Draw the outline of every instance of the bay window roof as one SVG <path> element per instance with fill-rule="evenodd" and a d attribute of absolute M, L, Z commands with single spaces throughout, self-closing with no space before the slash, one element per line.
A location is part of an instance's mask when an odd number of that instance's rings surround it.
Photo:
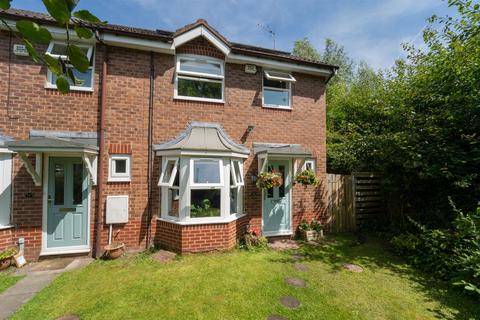
<path fill-rule="evenodd" d="M 11 137 L 7 136 L 5 136 L 1 131 L 0 133 L 0 148 L 5 145 L 6 142 L 14 140 Z"/>
<path fill-rule="evenodd" d="M 221 125 L 215 123 L 191 122 L 181 134 L 174 139 L 154 146 L 157 156 L 178 154 L 193 155 L 210 154 L 214 153 L 220 156 L 225 155 L 234 156 L 244 158 L 248 157 L 250 153 L 249 149 L 244 146 L 233 141 L 224 130 Z"/>

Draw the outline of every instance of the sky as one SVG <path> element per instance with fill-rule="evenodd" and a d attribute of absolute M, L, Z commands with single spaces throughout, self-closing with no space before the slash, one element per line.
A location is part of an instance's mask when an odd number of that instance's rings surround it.
<path fill-rule="evenodd" d="M 291 51 L 295 40 L 308 37 L 317 49 L 323 50 L 325 38 L 331 38 L 344 46 L 348 54 L 357 61 L 364 61 L 376 69 L 391 67 L 396 59 L 404 57 L 401 43 L 413 43 L 420 46 L 422 42 L 422 31 L 426 24 L 426 19 L 434 14 L 441 16 L 454 14 L 453 9 L 448 7 L 445 0 L 256 0 L 81 0 L 78 8 L 87 9 L 103 20 L 113 23 L 145 28 L 173 31 L 200 18 L 205 19 L 230 41 L 265 47 L 273 49 L 273 39 L 264 27 L 275 31 L 275 47 L 280 50 Z M 43 6 L 40 0 L 12 0 L 12 7 L 44 12 Z"/>

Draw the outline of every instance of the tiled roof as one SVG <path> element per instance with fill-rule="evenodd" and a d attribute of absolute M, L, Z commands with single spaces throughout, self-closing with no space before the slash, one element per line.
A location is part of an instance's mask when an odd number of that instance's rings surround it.
<path fill-rule="evenodd" d="M 202 25 L 207 28 L 219 38 L 231 47 L 233 53 L 251 56 L 260 57 L 317 67 L 322 67 L 332 69 L 338 69 L 338 67 L 318 61 L 299 57 L 293 55 L 288 52 L 270 49 L 244 44 L 230 42 L 216 30 L 212 27 L 203 19 L 200 19 L 195 22 L 178 29 L 174 32 L 162 30 L 153 30 L 113 24 L 85 24 L 95 28 L 109 32 L 143 38 L 156 39 L 166 42 L 172 42 L 174 37 L 184 33 L 200 25 Z M 46 14 L 26 10 L 16 9 L 9 9 L 8 11 L 0 10 L 0 16 L 7 17 L 13 19 L 22 19 L 27 18 L 42 23 L 47 24 L 56 25 L 55 20 L 50 16 Z"/>

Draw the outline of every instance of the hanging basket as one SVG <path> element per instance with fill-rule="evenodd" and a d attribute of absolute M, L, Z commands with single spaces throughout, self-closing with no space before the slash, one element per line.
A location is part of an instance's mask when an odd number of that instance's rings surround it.
<path fill-rule="evenodd" d="M 268 172 L 262 172 L 258 174 L 256 186 L 260 189 L 270 189 L 274 187 L 279 187 L 283 185 L 283 178 L 281 173 L 275 171 L 272 171 Z"/>
<path fill-rule="evenodd" d="M 294 178 L 295 182 L 301 184 L 305 186 L 311 185 L 313 186 L 317 186 L 319 185 L 319 181 L 315 174 L 312 170 L 308 169 L 307 169 L 298 173 Z"/>

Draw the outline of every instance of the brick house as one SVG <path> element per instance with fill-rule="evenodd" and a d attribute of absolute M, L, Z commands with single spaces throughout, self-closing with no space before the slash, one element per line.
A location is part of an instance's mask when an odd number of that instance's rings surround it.
<path fill-rule="evenodd" d="M 61 254 L 102 254 L 104 246 L 113 238 L 126 244 L 128 250 L 142 250 L 153 243 L 183 253 L 231 249 L 248 226 L 270 237 L 293 235 L 300 220 L 324 219 L 326 214 L 326 126 L 325 85 L 338 68 L 323 63 L 299 58 L 284 52 L 230 42 L 202 19 L 173 32 L 148 30 L 108 24 L 98 27 L 96 40 L 78 42 L 91 60 L 91 68 L 84 74 L 74 71 L 78 78 L 69 94 L 62 95 L 56 90 L 55 78 L 46 67 L 32 62 L 17 39 L 7 30 L 0 31 L 0 98 L 0 250 L 12 246 L 20 246 L 28 259 Z M 48 15 L 28 11 L 12 9 L 0 13 L 13 26 L 18 19 L 31 19 L 49 28 L 55 40 L 37 50 L 65 60 L 65 35 Z M 272 169 L 282 173 L 284 180 L 282 186 L 263 191 L 255 187 L 257 173 Z M 307 166 L 314 169 L 321 183 L 318 188 L 293 184 L 293 174 Z"/>

